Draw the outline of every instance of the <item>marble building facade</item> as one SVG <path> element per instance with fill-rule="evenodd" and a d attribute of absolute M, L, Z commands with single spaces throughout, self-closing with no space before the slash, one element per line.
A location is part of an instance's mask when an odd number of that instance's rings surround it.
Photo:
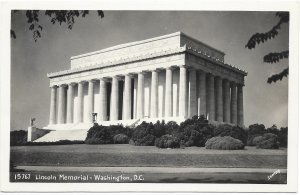
<path fill-rule="evenodd" d="M 244 122 L 243 96 L 244 78 L 248 72 L 231 65 L 224 63 L 224 53 L 180 32 L 135 42 L 119 45 L 98 51 L 71 57 L 71 69 L 47 74 L 50 80 L 51 99 L 49 124 L 46 129 L 62 130 L 69 129 L 82 129 L 89 128 L 93 122 L 92 113 L 97 113 L 97 123 L 105 125 L 121 123 L 125 125 L 131 125 L 143 121 L 155 121 L 160 120 L 180 122 L 195 115 L 205 115 L 211 122 L 228 123 L 243 126 Z"/>

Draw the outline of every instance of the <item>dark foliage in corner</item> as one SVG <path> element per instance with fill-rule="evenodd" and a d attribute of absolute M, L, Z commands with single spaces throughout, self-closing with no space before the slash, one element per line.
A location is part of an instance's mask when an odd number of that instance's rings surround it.
<path fill-rule="evenodd" d="M 233 138 L 229 136 L 225 136 L 223 137 L 214 137 L 208 140 L 205 144 L 206 149 L 227 150 L 239 150 L 244 149 L 244 144 L 241 140 Z"/>
<path fill-rule="evenodd" d="M 264 43 L 270 39 L 274 38 L 278 35 L 280 28 L 283 23 L 288 23 L 289 21 L 289 12 L 277 12 L 275 15 L 280 18 L 278 22 L 272 29 L 267 32 L 263 33 L 257 33 L 253 35 L 252 36 L 248 42 L 245 47 L 249 49 L 252 49 L 256 47 L 256 44 Z"/>
<path fill-rule="evenodd" d="M 279 130 L 278 134 L 277 134 L 280 147 L 287 147 L 288 143 L 288 127 L 283 127 Z"/>
<path fill-rule="evenodd" d="M 16 131 L 11 131 L 10 134 L 10 145 L 12 146 L 25 145 L 27 142 L 27 131 L 23 130 L 18 130 Z"/>
<path fill-rule="evenodd" d="M 265 42 L 276 37 L 279 33 L 282 24 L 287 23 L 289 23 L 289 12 L 277 12 L 276 15 L 279 19 L 278 23 L 270 30 L 268 32 L 262 33 L 255 33 L 249 40 L 245 47 L 249 49 L 252 49 L 256 47 L 256 44 L 264 43 Z M 281 59 L 288 58 L 289 56 L 289 50 L 285 50 L 287 51 L 279 52 L 272 52 L 264 56 L 264 62 L 267 63 L 276 63 L 280 61 Z M 288 76 L 288 68 L 286 68 L 278 74 L 274 74 L 268 78 L 267 83 L 277 82 L 278 81 L 283 79 L 283 78 Z"/>
<path fill-rule="evenodd" d="M 245 145 L 247 142 L 247 133 L 243 128 L 236 126 L 234 126 L 226 124 L 221 124 L 223 125 L 218 125 L 214 130 L 214 136 L 224 137 L 225 136 L 229 136 L 233 138 L 241 140 Z"/>
<path fill-rule="evenodd" d="M 288 76 L 288 73 L 289 69 L 287 68 L 285 69 L 281 72 L 277 74 L 275 74 L 269 77 L 267 81 L 269 84 L 273 82 L 276 82 L 283 79 L 283 78 Z"/>
<path fill-rule="evenodd" d="M 41 39 L 41 32 L 43 31 L 43 27 L 39 22 L 41 13 L 44 12 L 45 16 L 49 17 L 52 24 L 54 24 L 59 23 L 60 25 L 64 23 L 67 24 L 68 29 L 72 29 L 75 22 L 75 19 L 81 17 L 83 18 L 87 16 L 90 12 L 91 11 L 85 10 L 47 10 L 43 11 L 37 10 L 26 10 L 26 16 L 27 22 L 29 26 L 29 30 L 33 32 L 33 36 L 35 43 L 40 37 Z M 104 14 L 102 10 L 97 10 L 97 13 L 100 18 L 104 18 Z M 12 29 L 10 30 L 11 38 L 16 38 L 16 34 L 14 30 Z M 14 13 L 18 12 L 18 10 L 15 10 L 11 12 Z"/>

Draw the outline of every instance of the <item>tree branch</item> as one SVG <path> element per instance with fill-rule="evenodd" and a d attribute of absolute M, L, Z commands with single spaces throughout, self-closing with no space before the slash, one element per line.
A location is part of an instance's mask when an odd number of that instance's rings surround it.
<path fill-rule="evenodd" d="M 271 84 L 273 81 L 274 83 L 277 82 L 278 80 L 282 80 L 284 78 L 282 77 L 287 77 L 288 75 L 288 68 L 285 69 L 281 72 L 279 74 L 275 74 L 268 78 L 267 83 Z"/>
<path fill-rule="evenodd" d="M 68 29 L 72 29 L 75 22 L 75 18 L 81 17 L 83 18 L 90 13 L 89 12 L 88 10 L 45 10 L 45 15 L 49 17 L 52 24 L 58 23 L 61 25 L 62 23 L 66 23 L 68 27 Z M 41 31 L 43 30 L 43 26 L 39 24 L 39 15 L 40 11 L 38 10 L 26 10 L 26 14 L 27 22 L 29 25 L 29 30 L 33 31 L 33 36 L 35 43 L 40 37 L 41 39 Z M 102 10 L 97 10 L 97 13 L 100 18 L 104 18 L 104 14 Z M 11 38 L 16 38 L 15 30 L 11 29 L 10 34 L 11 34 Z M 15 13 L 19 10 L 14 10 L 13 13 Z"/>
<path fill-rule="evenodd" d="M 281 26 L 281 24 L 289 22 L 289 12 L 278 12 L 277 11 L 276 16 L 280 18 L 279 22 L 269 31 L 264 33 L 257 33 L 253 35 L 252 36 L 248 42 L 245 46 L 246 48 L 250 49 L 255 48 L 256 44 L 260 44 L 261 42 L 263 43 L 273 38 L 278 35 L 278 32 Z"/>
<path fill-rule="evenodd" d="M 278 53 L 279 52 L 274 53 L 270 53 L 264 56 L 264 62 L 269 63 L 276 63 L 280 61 L 280 60 L 284 58 L 288 58 L 289 56 L 289 50 L 286 51 L 285 51 Z"/>

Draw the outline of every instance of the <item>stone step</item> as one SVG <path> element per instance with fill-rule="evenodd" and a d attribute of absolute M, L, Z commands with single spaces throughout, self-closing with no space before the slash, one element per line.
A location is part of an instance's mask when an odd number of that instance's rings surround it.
<path fill-rule="evenodd" d="M 84 130 L 54 130 L 42 137 L 34 141 L 35 142 L 54 142 L 62 140 L 68 140 L 75 141 L 73 140 L 80 141 L 84 141 L 87 135 L 88 130 L 86 129 Z"/>

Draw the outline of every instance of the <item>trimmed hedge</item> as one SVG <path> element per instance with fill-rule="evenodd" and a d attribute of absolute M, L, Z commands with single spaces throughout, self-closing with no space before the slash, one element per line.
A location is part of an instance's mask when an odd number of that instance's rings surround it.
<path fill-rule="evenodd" d="M 225 136 L 223 137 L 214 137 L 208 140 L 205 144 L 206 149 L 227 150 L 239 150 L 244 149 L 244 144 L 241 140 L 233 138 L 229 136 Z"/>
<path fill-rule="evenodd" d="M 161 137 L 156 139 L 155 142 L 155 146 L 159 148 L 178 148 L 180 147 L 180 143 L 179 139 L 171 135 L 164 135 Z"/>

